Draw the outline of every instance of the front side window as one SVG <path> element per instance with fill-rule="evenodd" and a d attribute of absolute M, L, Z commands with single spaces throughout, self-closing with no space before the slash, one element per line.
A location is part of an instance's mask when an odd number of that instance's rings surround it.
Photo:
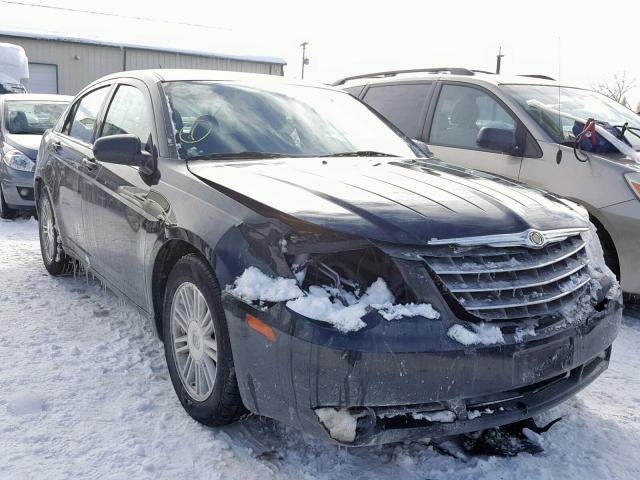
<path fill-rule="evenodd" d="M 476 142 L 480 129 L 484 127 L 500 128 L 515 132 L 516 122 L 508 112 L 492 97 L 486 93 L 476 88 L 445 84 L 442 88 L 435 111 L 431 129 L 429 142 L 438 145 L 462 148 L 479 149 Z"/>
<path fill-rule="evenodd" d="M 419 136 L 422 122 L 424 108 L 431 85 L 428 83 L 422 83 L 418 84 L 401 84 L 377 86 L 370 87 L 365 96 L 364 101 L 392 122 L 409 137 L 416 138 Z"/>
<path fill-rule="evenodd" d="M 423 156 L 415 146 L 357 100 L 345 92 L 315 87 L 266 83 L 260 86 L 215 82 L 175 81 L 162 84 L 170 106 L 180 156 L 185 159 L 213 157 L 230 158 L 234 155 L 279 156 L 304 157 L 342 155 L 358 155 L 362 152 L 376 152 L 393 156 L 410 157 Z"/>
<path fill-rule="evenodd" d="M 640 117 L 632 111 L 624 107 L 618 103 L 596 92 L 576 88 L 534 85 L 509 85 L 503 87 L 526 111 L 531 118 L 537 123 L 558 143 L 573 145 L 576 137 L 576 132 L 580 132 L 589 118 L 593 118 L 597 121 L 607 123 L 613 127 L 617 127 L 618 132 L 622 136 L 622 125 L 627 124 L 623 138 L 636 150 L 640 152 Z"/>
<path fill-rule="evenodd" d="M 73 108 L 64 130 L 65 133 L 72 137 L 89 144 L 93 142 L 97 118 L 108 91 L 108 87 L 103 87 L 84 96 Z"/>
<path fill-rule="evenodd" d="M 4 120 L 6 130 L 12 134 L 24 134 L 41 135 L 48 129 L 53 127 L 67 106 L 67 102 L 33 101 L 22 101 L 12 100 L 5 102 L 5 116 Z"/>
<path fill-rule="evenodd" d="M 150 114 L 144 94 L 137 88 L 127 85 L 120 85 L 117 90 L 107 112 L 100 137 L 124 134 L 131 134 L 135 135 L 140 139 L 144 149 L 150 152 L 152 143 L 151 134 Z"/>

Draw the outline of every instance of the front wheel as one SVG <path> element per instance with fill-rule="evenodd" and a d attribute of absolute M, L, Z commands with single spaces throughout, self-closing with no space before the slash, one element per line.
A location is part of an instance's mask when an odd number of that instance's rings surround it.
<path fill-rule="evenodd" d="M 44 266 L 51 275 L 58 276 L 71 270 L 72 264 L 71 260 L 63 251 L 59 238 L 59 233 L 57 227 L 50 197 L 47 191 L 43 190 L 40 201 L 38 205 L 39 231 L 39 235 L 41 250 Z"/>
<path fill-rule="evenodd" d="M 165 292 L 163 315 L 163 334 L 166 360 L 173 386 L 183 407 L 191 417 L 206 425 L 219 426 L 234 422 L 244 410 L 237 385 L 227 326 L 221 301 L 221 292 L 214 274 L 207 262 L 194 253 L 179 259 L 169 276 Z"/>

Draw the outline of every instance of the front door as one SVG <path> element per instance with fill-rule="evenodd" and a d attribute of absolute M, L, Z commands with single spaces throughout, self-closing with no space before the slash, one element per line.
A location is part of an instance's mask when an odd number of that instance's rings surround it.
<path fill-rule="evenodd" d="M 482 170 L 517 180 L 522 162 L 522 157 L 486 150 L 478 146 L 476 142 L 481 127 L 494 127 L 516 131 L 517 121 L 497 100 L 484 89 L 456 84 L 444 83 L 441 88 L 431 123 L 427 142 L 435 156 L 448 163 L 467 168 Z"/>
<path fill-rule="evenodd" d="M 85 222 L 96 233 L 92 243 L 92 249 L 98 271 L 140 307 L 147 310 L 148 304 L 146 285 L 146 266 L 147 247 L 157 235 L 159 222 L 157 209 L 148 207 L 153 201 L 149 199 L 150 186 L 143 180 L 136 166 L 100 162 L 93 181 L 92 195 L 85 210 Z M 144 84 L 123 84 L 118 85 L 106 111 L 99 137 L 123 134 L 133 134 L 141 139 L 142 148 L 153 154 L 155 133 L 149 95 Z"/>

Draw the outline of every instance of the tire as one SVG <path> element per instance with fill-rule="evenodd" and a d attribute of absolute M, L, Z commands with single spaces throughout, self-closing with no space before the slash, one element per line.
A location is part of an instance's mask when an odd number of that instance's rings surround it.
<path fill-rule="evenodd" d="M 11 220 L 16 218 L 18 214 L 18 211 L 10 208 L 6 204 L 1 185 L 0 187 L 0 218 L 8 220 Z"/>
<path fill-rule="evenodd" d="M 58 276 L 71 271 L 73 266 L 71 258 L 65 254 L 60 243 L 59 234 L 57 227 L 50 197 L 47 191 L 43 189 L 40 201 L 38 204 L 39 230 L 39 235 L 41 251 L 43 262 L 46 269 L 51 275 Z"/>
<path fill-rule="evenodd" d="M 183 407 L 190 416 L 199 422 L 208 426 L 220 426 L 229 424 L 238 419 L 244 410 L 237 383 L 226 321 L 221 301 L 221 292 L 214 273 L 207 262 L 195 254 L 189 254 L 179 260 L 169 275 L 165 291 L 163 309 L 163 339 L 167 364 L 174 389 Z"/>

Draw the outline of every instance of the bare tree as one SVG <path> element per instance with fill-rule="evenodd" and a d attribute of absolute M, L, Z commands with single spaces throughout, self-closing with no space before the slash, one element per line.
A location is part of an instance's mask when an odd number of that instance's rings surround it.
<path fill-rule="evenodd" d="M 615 74 L 612 79 L 604 80 L 594 85 L 594 90 L 626 106 L 629 106 L 626 97 L 627 93 L 638 85 L 636 78 L 629 78 L 625 70 L 620 74 Z"/>

